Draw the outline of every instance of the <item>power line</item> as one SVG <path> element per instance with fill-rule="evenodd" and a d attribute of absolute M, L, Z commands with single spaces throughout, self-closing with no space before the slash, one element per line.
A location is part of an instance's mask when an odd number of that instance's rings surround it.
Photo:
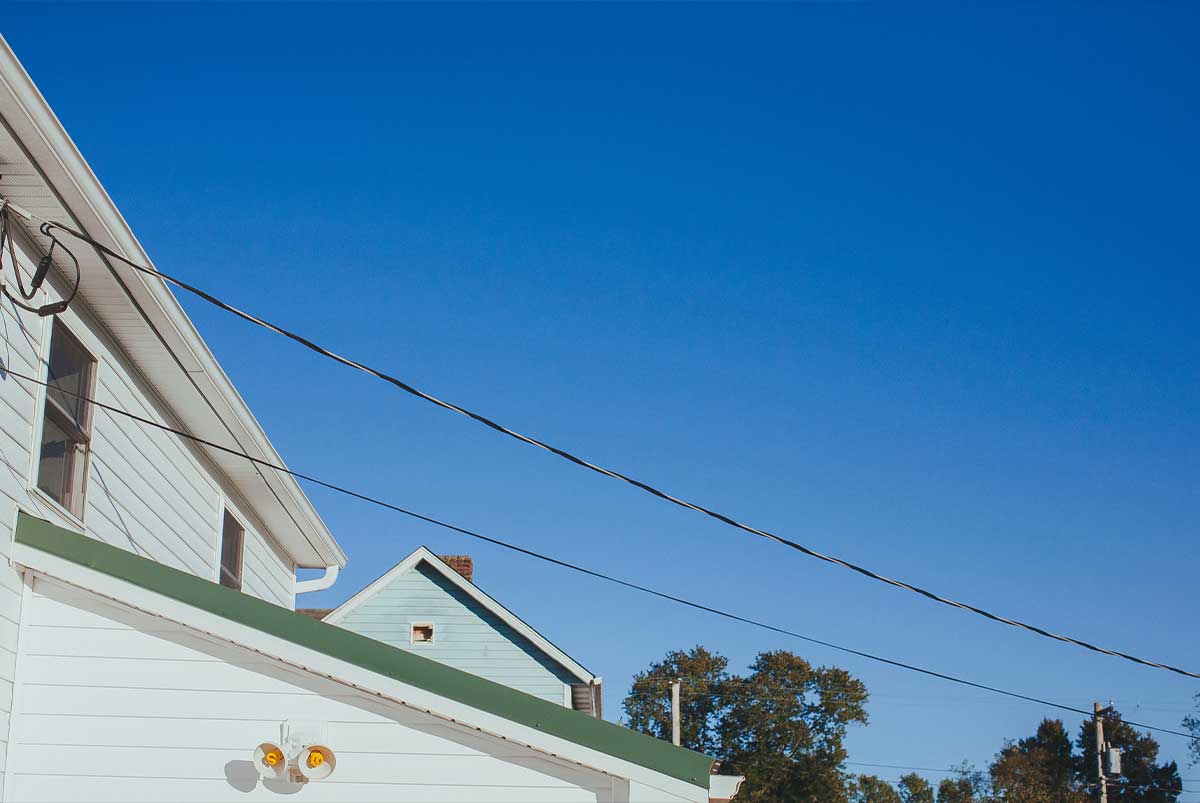
<path fill-rule="evenodd" d="M 85 395 L 54 386 L 55 391 L 80 399 L 108 412 L 172 434 L 313 484 L 430 524 L 564 568 L 698 610 L 884 664 L 970 687 L 1091 717 L 1090 711 L 991 686 L 836 644 L 699 603 L 578 565 L 404 508 L 394 504 L 285 467 L 101 402 Z M 12 370 L 0 364 L 0 377 L 7 375 L 49 388 L 51 383 Z M 1179 736 L 1192 740 L 1200 740 L 1200 736 L 1125 720 L 1128 724 L 1145 729 Z"/>
<path fill-rule="evenodd" d="M 688 501 L 625 474 L 593 463 L 570 452 L 502 425 L 490 418 L 439 398 L 381 370 L 336 353 L 299 334 L 235 307 L 205 291 L 171 275 L 131 260 L 88 235 L 69 226 L 31 213 L 10 203 L 9 208 L 31 220 L 35 219 L 72 235 L 104 254 L 138 271 L 164 280 L 246 321 L 279 334 L 323 356 L 382 380 L 422 400 L 472 419 L 497 432 L 548 452 L 588 470 L 626 483 L 667 502 L 706 515 L 734 528 L 781 544 L 810 557 L 842 567 L 874 580 L 915 593 L 937 603 L 967 611 L 996 622 L 1031 632 L 1047 638 L 1143 665 L 1199 679 L 1200 674 L 1053 632 L 1038 626 L 991 612 L 973 605 L 946 597 L 910 583 L 889 577 L 857 564 L 819 551 L 777 534 L 740 522 L 729 516 L 699 504 Z"/>
<path fill-rule="evenodd" d="M 849 766 L 857 766 L 881 768 L 896 769 L 926 772 L 934 772 L 950 774 L 958 774 L 962 772 L 962 768 L 936 768 L 889 764 L 846 761 L 843 763 Z"/>
<path fill-rule="evenodd" d="M 688 686 L 704 686 L 708 691 L 685 690 L 685 698 L 703 698 L 722 699 L 739 692 L 732 689 L 721 689 L 722 686 L 750 687 L 750 697 L 794 701 L 801 697 L 830 689 L 841 692 L 861 689 L 867 693 L 869 702 L 872 695 L 860 681 L 852 681 L 845 683 L 823 683 L 813 689 L 784 685 L 773 685 L 763 686 L 748 679 L 737 678 L 709 681 L 685 678 L 677 678 L 686 690 Z M 1181 736 L 1197 741 L 1199 736 L 1143 724 L 1126 719 L 1122 716 L 1117 721 L 1135 727 Z M 636 692 L 631 692 L 631 696 L 657 698 L 663 696 L 664 692 L 651 689 L 644 689 Z M 1087 711 L 1051 702 L 1045 703 L 1061 709 L 1091 716 Z M 902 769 L 930 769 L 915 767 L 898 767 Z"/>

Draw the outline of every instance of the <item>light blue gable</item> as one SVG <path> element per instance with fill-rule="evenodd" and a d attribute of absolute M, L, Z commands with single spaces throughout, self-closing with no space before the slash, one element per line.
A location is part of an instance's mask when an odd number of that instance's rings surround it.
<path fill-rule="evenodd" d="M 412 570 L 400 574 L 338 621 L 341 627 L 559 704 L 564 704 L 565 687 L 580 681 L 526 638 L 492 613 L 426 562 L 421 560 Z M 411 644 L 411 627 L 416 623 L 434 625 L 434 643 Z"/>

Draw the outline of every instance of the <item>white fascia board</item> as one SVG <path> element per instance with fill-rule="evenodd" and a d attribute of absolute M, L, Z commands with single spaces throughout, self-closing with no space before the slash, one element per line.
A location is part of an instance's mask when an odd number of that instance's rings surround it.
<path fill-rule="evenodd" d="M 12 562 L 43 577 L 89 591 L 99 596 L 193 630 L 202 635 L 241 647 L 356 689 L 386 701 L 414 709 L 566 761 L 622 779 L 636 782 L 695 803 L 708 803 L 708 788 L 691 784 L 610 755 L 401 682 L 228 619 L 26 545 L 18 543 L 13 546 Z"/>
<path fill-rule="evenodd" d="M 152 261 L 6 41 L 0 35 L 0 113 L 49 185 L 67 220 L 136 262 L 153 268 Z M 136 303 L 151 320 L 168 348 L 193 380 L 204 400 L 247 452 L 265 461 L 280 465 L 284 462 L 164 281 L 129 269 L 120 276 Z M 265 469 L 261 474 L 277 501 L 305 534 L 305 545 L 289 540 L 289 533 L 271 533 L 291 552 L 312 552 L 297 563 L 319 567 L 346 564 L 348 559 L 293 476 Z"/>
<path fill-rule="evenodd" d="M 536 646 L 549 657 L 566 669 L 583 683 L 592 684 L 599 679 L 510 610 L 469 581 L 426 547 L 421 546 L 395 566 L 349 599 L 325 617 L 323 621 L 332 624 L 339 624 L 346 616 L 385 588 L 396 578 L 414 569 L 422 562 L 426 562 L 461 590 Z"/>

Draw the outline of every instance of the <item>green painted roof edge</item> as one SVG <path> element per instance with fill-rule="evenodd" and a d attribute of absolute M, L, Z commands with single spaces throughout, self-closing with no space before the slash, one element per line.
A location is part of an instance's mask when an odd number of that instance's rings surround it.
<path fill-rule="evenodd" d="M 318 620 L 134 554 L 21 512 L 18 517 L 15 540 L 19 543 L 88 568 L 400 682 L 412 685 L 449 699 L 707 789 L 713 758 L 556 704 Z"/>

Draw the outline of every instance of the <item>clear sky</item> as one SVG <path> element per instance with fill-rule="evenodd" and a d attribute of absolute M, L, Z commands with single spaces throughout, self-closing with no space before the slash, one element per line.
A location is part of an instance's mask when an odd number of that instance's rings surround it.
<path fill-rule="evenodd" d="M 1200 155 L 1200 15 L 1187 4 L 965 10 L 891 5 L 214 6 L 8 5 L 0 27 L 160 267 L 501 421 L 797 540 L 1000 612 L 1195 670 L 1200 664 L 1196 571 L 1200 550 L 1200 339 L 1197 334 Z M 1200 683 L 1081 651 L 951 610 L 750 537 L 513 442 L 185 298 L 185 307 L 291 466 L 590 566 L 823 638 L 1080 707 L 1113 698 L 1127 717 L 1176 728 Z M 667 605 L 316 490 L 313 499 L 352 559 L 335 588 L 309 604 L 336 604 L 417 546 L 475 556 L 478 582 L 606 680 L 606 714 L 616 716 L 631 675 L 670 649 L 706 644 L 742 669 L 759 650 L 786 648 L 857 673 L 871 688 L 870 725 L 852 732 L 851 761 L 934 767 L 989 760 L 1004 738 L 1029 735 L 1048 710 L 941 683 Z M 1186 761 L 1184 740 L 1160 736 L 1166 756 Z"/>

